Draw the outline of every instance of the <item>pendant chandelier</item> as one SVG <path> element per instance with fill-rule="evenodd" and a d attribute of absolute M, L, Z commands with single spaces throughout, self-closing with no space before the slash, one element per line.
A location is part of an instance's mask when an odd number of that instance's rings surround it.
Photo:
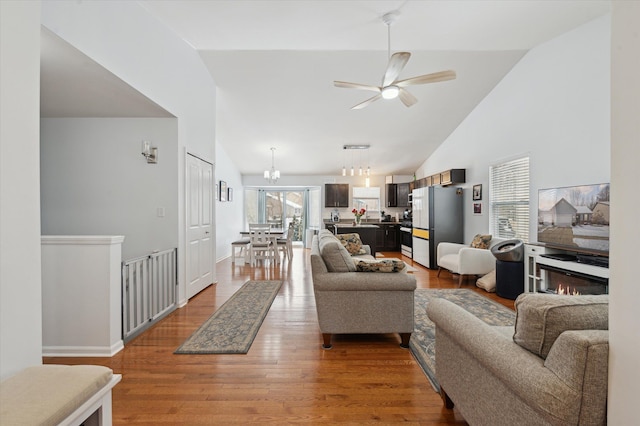
<path fill-rule="evenodd" d="M 270 170 L 265 170 L 264 173 L 264 177 L 269 183 L 274 184 L 275 184 L 280 177 L 280 171 L 275 169 L 274 154 L 276 148 L 272 147 L 271 146 L 272 158 L 272 165 Z"/>
<path fill-rule="evenodd" d="M 363 172 L 362 164 L 362 160 L 363 159 L 359 158 L 360 162 L 359 170 L 358 171 L 358 175 L 361 176 L 366 175 L 365 182 L 365 186 L 369 188 L 370 178 L 370 166 L 367 166 L 366 170 Z M 342 150 L 360 150 L 368 150 L 371 146 L 367 144 L 368 145 L 344 145 Z M 350 172 L 350 176 L 355 176 L 355 171 L 353 161 L 353 154 L 352 156 L 352 162 Z M 347 176 L 347 170 L 346 165 L 343 165 L 342 172 L 342 176 Z"/>

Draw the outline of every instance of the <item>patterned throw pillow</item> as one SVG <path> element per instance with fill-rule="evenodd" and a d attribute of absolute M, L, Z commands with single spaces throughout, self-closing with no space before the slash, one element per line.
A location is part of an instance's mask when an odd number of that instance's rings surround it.
<path fill-rule="evenodd" d="M 473 239 L 470 245 L 470 247 L 474 248 L 483 249 L 488 249 L 492 238 L 491 234 L 486 235 L 480 234 L 476 234 Z"/>
<path fill-rule="evenodd" d="M 341 243 L 347 250 L 351 255 L 355 255 L 366 254 L 366 251 L 362 247 L 363 245 L 358 233 L 347 233 L 345 234 L 337 234 L 336 236 Z"/>
<path fill-rule="evenodd" d="M 385 272 L 383 273 L 399 272 L 405 269 L 405 264 L 402 260 L 396 259 L 386 259 L 382 260 L 369 261 L 361 260 L 356 260 L 356 271 L 359 272 Z"/>

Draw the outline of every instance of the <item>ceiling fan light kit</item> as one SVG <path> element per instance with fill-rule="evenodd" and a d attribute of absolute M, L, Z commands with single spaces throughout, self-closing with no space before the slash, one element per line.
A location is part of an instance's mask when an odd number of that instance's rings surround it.
<path fill-rule="evenodd" d="M 381 93 L 383 99 L 394 99 L 399 96 L 400 90 L 397 86 L 396 86 L 391 85 L 382 88 Z"/>
<path fill-rule="evenodd" d="M 361 109 L 382 98 L 386 100 L 394 99 L 398 97 L 405 106 L 409 107 L 417 103 L 418 99 L 404 88 L 408 86 L 431 83 L 455 79 L 456 75 L 455 71 L 450 70 L 427 74 L 403 80 L 398 80 L 398 77 L 410 58 L 411 53 L 407 52 L 397 52 L 391 55 L 391 41 L 390 29 L 391 25 L 399 15 L 399 11 L 395 10 L 382 15 L 382 22 L 387 25 L 388 33 L 388 53 L 389 61 L 382 79 L 382 84 L 379 86 L 339 81 L 334 81 L 335 86 L 341 88 L 348 88 L 376 92 L 376 95 L 352 107 L 351 109 Z"/>

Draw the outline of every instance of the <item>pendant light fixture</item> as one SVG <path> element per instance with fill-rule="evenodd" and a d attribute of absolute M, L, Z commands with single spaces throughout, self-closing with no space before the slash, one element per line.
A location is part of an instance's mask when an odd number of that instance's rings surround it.
<path fill-rule="evenodd" d="M 353 150 L 368 150 L 371 146 L 367 144 L 365 145 L 343 145 L 343 150 L 352 150 L 351 155 L 351 161 L 350 176 L 355 176 L 356 174 L 354 163 L 354 159 Z M 366 172 L 362 166 L 362 157 L 361 153 L 358 153 L 358 158 L 359 164 L 358 175 L 361 176 L 366 175 L 368 181 L 370 174 L 370 166 L 367 166 Z M 346 166 L 343 161 L 342 176 L 347 176 L 347 171 Z M 368 160 L 368 153 L 367 158 Z"/>
<path fill-rule="evenodd" d="M 275 169 L 274 155 L 276 147 L 271 147 L 272 157 L 272 165 L 270 170 L 265 170 L 264 173 L 264 177 L 269 183 L 274 184 L 275 184 L 280 177 L 280 171 Z"/>

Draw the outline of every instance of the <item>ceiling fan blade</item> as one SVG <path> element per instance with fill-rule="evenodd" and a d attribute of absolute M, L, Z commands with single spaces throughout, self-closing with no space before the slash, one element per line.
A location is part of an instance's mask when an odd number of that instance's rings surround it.
<path fill-rule="evenodd" d="M 354 83 L 339 81 L 334 81 L 334 84 L 336 87 L 345 88 L 364 90 L 376 92 L 380 93 L 381 90 L 380 87 L 376 86 L 362 84 Z"/>
<path fill-rule="evenodd" d="M 382 98 L 381 94 L 378 94 L 373 97 L 366 100 L 365 101 L 358 104 L 351 108 L 353 110 L 361 109 L 366 107 L 372 103 Z"/>
<path fill-rule="evenodd" d="M 409 52 L 395 52 L 390 58 L 383 79 L 382 87 L 386 87 L 394 82 L 408 61 L 411 55 Z"/>
<path fill-rule="evenodd" d="M 399 81 L 393 84 L 399 87 L 404 87 L 412 85 L 431 83 L 445 81 L 455 79 L 456 75 L 455 71 L 449 70 L 423 75 Z"/>
<path fill-rule="evenodd" d="M 410 107 L 419 101 L 418 100 L 414 95 L 413 95 L 405 89 L 401 88 L 400 87 L 399 96 L 400 100 L 402 101 L 405 106 Z"/>

